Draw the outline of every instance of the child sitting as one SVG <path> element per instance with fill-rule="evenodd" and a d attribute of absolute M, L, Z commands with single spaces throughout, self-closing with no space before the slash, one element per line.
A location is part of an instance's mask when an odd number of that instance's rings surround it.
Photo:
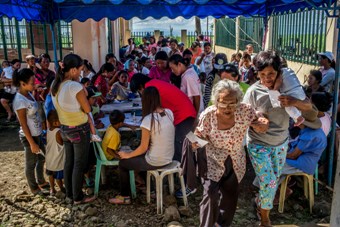
<path fill-rule="evenodd" d="M 105 135 L 102 142 L 102 148 L 107 160 L 118 159 L 120 159 L 120 156 L 118 154 L 119 149 L 121 145 L 121 140 L 120 135 L 118 131 L 118 129 L 124 125 L 125 115 L 121 111 L 117 110 L 113 110 L 109 117 L 111 125 L 107 128 Z"/>
<path fill-rule="evenodd" d="M 49 177 L 50 191 L 50 195 L 54 195 L 56 192 L 55 187 L 55 181 L 61 191 L 65 191 L 62 180 L 63 178 L 63 171 L 65 159 L 65 151 L 62 138 L 61 136 L 59 119 L 56 110 L 50 110 L 48 114 L 47 118 L 49 125 L 47 132 L 47 138 L 46 153 L 45 157 L 46 161 L 46 173 Z"/>
<path fill-rule="evenodd" d="M 106 98 L 106 99 L 111 101 L 115 99 L 119 101 L 121 101 L 128 100 L 129 96 L 129 95 L 131 92 L 128 87 L 128 72 L 124 70 L 123 70 L 118 73 L 118 81 L 113 84 L 109 93 Z"/>

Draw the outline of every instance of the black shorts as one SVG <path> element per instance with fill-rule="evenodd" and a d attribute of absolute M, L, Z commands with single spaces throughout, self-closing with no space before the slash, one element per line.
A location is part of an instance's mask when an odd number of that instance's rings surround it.
<path fill-rule="evenodd" d="M 12 102 L 14 100 L 15 94 L 7 93 L 8 92 L 3 92 L 1 95 L 1 99 L 5 99 L 9 101 L 10 102 Z"/>

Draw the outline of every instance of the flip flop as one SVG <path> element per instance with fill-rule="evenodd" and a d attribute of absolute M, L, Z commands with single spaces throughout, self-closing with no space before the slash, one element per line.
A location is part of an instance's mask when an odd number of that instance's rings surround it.
<path fill-rule="evenodd" d="M 122 205 L 127 205 L 131 204 L 131 200 L 129 196 L 125 196 L 117 195 L 116 197 L 109 199 L 109 203 L 113 204 Z"/>
<path fill-rule="evenodd" d="M 74 201 L 73 203 L 74 205 L 78 205 L 92 202 L 97 198 L 94 196 L 92 197 L 85 197 L 80 201 Z"/>

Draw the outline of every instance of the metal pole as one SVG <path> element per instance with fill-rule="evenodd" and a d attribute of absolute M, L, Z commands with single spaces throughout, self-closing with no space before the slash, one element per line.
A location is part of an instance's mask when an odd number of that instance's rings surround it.
<path fill-rule="evenodd" d="M 4 53 L 4 58 L 8 60 L 7 46 L 5 33 L 3 17 L 0 17 L 0 24 L 2 36 L 3 47 Z"/>
<path fill-rule="evenodd" d="M 57 72 L 59 67 L 58 60 L 57 51 L 56 40 L 54 28 L 54 23 L 52 23 L 54 22 L 50 23 L 50 28 L 52 36 L 53 51 L 54 55 L 55 71 Z"/>
<path fill-rule="evenodd" d="M 329 152 L 329 160 L 328 179 L 328 185 L 331 186 L 332 184 L 333 169 L 334 155 L 334 150 L 336 131 L 336 122 L 337 114 L 338 98 L 339 94 L 340 68 L 340 23 L 340 18 L 338 15 L 337 21 L 338 37 L 337 44 L 336 65 L 335 72 L 336 70 L 335 84 L 335 88 L 333 101 L 332 122 L 332 126 L 330 143 Z"/>

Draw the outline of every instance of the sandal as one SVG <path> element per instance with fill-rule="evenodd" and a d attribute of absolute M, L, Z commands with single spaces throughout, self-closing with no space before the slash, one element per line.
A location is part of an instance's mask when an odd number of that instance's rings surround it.
<path fill-rule="evenodd" d="M 117 195 L 116 197 L 109 199 L 109 203 L 114 204 L 124 205 L 128 205 L 131 204 L 131 200 L 129 196 L 125 196 Z"/>
<path fill-rule="evenodd" d="M 94 196 L 92 197 L 84 197 L 82 200 L 78 201 L 74 201 L 73 203 L 74 205 L 78 205 L 92 202 L 97 198 Z"/>

